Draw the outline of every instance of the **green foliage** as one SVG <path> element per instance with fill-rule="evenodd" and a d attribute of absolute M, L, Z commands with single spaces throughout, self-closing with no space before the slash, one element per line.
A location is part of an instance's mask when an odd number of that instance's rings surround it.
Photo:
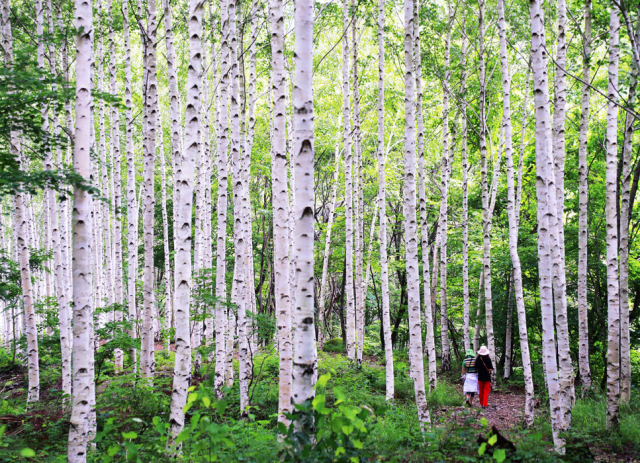
<path fill-rule="evenodd" d="M 325 341 L 323 349 L 325 352 L 340 353 L 346 353 L 346 348 L 342 338 L 335 338 Z"/>

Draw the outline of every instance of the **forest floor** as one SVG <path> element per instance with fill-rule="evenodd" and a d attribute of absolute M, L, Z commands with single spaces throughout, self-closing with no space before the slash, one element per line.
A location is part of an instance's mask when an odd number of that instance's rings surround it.
<path fill-rule="evenodd" d="M 431 441 L 425 444 L 417 423 L 412 382 L 409 378 L 406 353 L 399 352 L 396 361 L 396 402 L 390 405 L 384 398 L 385 383 L 383 360 L 377 356 L 366 356 L 360 369 L 339 353 L 323 353 L 319 362 L 320 374 L 331 374 L 329 384 L 319 392 L 326 394 L 328 407 L 336 400 L 330 390 L 337 386 L 344 390 L 347 405 L 372 409 L 375 415 L 367 440 L 370 444 L 360 461 L 364 462 L 495 461 L 490 455 L 478 456 L 479 441 L 491 435 L 492 427 L 505 439 L 505 449 L 512 443 L 517 450 L 507 454 L 507 461 L 640 462 L 640 406 L 636 403 L 625 411 L 620 432 L 610 434 L 604 429 L 605 403 L 602 395 L 579 401 L 574 408 L 573 429 L 567 456 L 559 459 L 552 448 L 548 420 L 548 406 L 543 397 L 536 396 L 536 424 L 531 430 L 523 427 L 524 392 L 515 379 L 511 382 L 498 381 L 498 387 L 489 395 L 489 408 L 471 407 L 465 405 L 458 371 L 439 375 L 438 386 L 428 397 L 433 426 Z M 112 462 L 129 461 L 127 454 L 134 442 L 142 463 L 166 461 L 161 457 L 166 439 L 146 425 L 158 418 L 166 420 L 170 395 L 173 355 L 162 352 L 164 344 L 156 343 L 157 374 L 153 386 L 147 387 L 132 375 L 115 375 L 111 365 L 104 366 L 97 389 L 98 429 L 103 443 L 98 443 L 96 452 L 119 451 Z M 22 448 L 29 447 L 37 452 L 36 462 L 63 462 L 69 422 L 67 413 L 62 410 L 59 364 L 41 370 L 41 402 L 38 407 L 26 408 L 26 368 L 17 365 L 5 366 L 0 364 L 0 428 L 5 427 L 3 437 L 0 431 L 0 463 L 25 460 L 18 455 Z M 259 359 L 260 373 L 256 373 L 252 399 L 254 417 L 248 421 L 238 419 L 237 384 L 229 394 L 223 420 L 228 429 L 233 450 L 220 450 L 219 461 L 243 461 L 271 463 L 278 460 L 282 443 L 278 442 L 273 419 L 277 406 L 277 355 L 269 354 Z M 201 391 L 212 365 L 205 364 L 192 383 Z M 185 449 L 195 449 L 197 442 L 185 441 Z M 113 432 L 106 433 L 110 419 L 115 419 Z M 205 460 L 190 456 L 183 461 L 198 462 Z M 94 456 L 91 462 L 106 461 L 102 456 Z M 137 435 L 133 442 L 120 436 Z"/>

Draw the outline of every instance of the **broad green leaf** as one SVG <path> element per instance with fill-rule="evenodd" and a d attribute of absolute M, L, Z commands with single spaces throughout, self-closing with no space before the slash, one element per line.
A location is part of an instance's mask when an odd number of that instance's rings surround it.
<path fill-rule="evenodd" d="M 484 417 L 483 416 L 480 420 L 481 425 L 486 426 L 488 426 L 488 422 L 486 418 Z"/>
<path fill-rule="evenodd" d="M 333 392 L 336 399 L 336 403 L 334 404 L 338 405 L 346 400 L 346 396 L 343 390 L 338 386 L 337 386 L 333 388 Z"/>
<path fill-rule="evenodd" d="M 486 443 L 482 443 L 479 448 L 478 451 L 478 453 L 481 457 L 485 453 L 487 445 Z"/>
<path fill-rule="evenodd" d="M 353 444 L 356 449 L 362 449 L 364 448 L 363 444 L 360 440 L 354 439 L 352 440 Z"/>
<path fill-rule="evenodd" d="M 36 456 L 36 455 L 35 451 L 30 448 L 24 448 L 20 450 L 20 455 L 25 458 L 32 458 Z"/>
<path fill-rule="evenodd" d="M 334 416 L 331 423 L 332 431 L 337 433 L 341 431 L 343 424 L 343 422 L 341 418 L 337 416 Z"/>
<path fill-rule="evenodd" d="M 138 434 L 132 431 L 131 432 L 123 433 L 122 434 L 123 438 L 126 439 L 136 439 Z"/>
<path fill-rule="evenodd" d="M 209 408 L 211 404 L 211 401 L 209 397 L 205 396 L 203 398 L 202 396 L 202 401 L 205 407 L 205 408 Z"/>
<path fill-rule="evenodd" d="M 492 446 L 496 444 L 498 439 L 497 435 L 492 435 L 488 440 L 488 444 Z"/>
<path fill-rule="evenodd" d="M 315 387 L 325 387 L 331 377 L 331 374 L 329 373 L 320 376 L 317 381 Z"/>
<path fill-rule="evenodd" d="M 116 445 L 109 447 L 107 454 L 108 452 L 108 456 L 112 457 L 116 455 L 118 452 L 120 448 L 120 447 Z"/>
<path fill-rule="evenodd" d="M 335 451 L 335 455 L 336 457 L 345 453 L 345 448 L 343 447 L 338 447 Z"/>
<path fill-rule="evenodd" d="M 359 457 L 351 457 L 350 459 L 351 463 L 359 463 Z"/>
<path fill-rule="evenodd" d="M 346 426 L 342 426 L 342 432 L 347 436 L 353 432 L 354 428 L 354 426 L 352 425 L 344 425 Z"/>
<path fill-rule="evenodd" d="M 355 420 L 357 415 L 357 409 L 341 405 L 338 409 L 350 420 Z"/>
<path fill-rule="evenodd" d="M 496 463 L 502 463 L 506 458 L 506 451 L 503 449 L 496 449 L 493 454 L 493 458 L 498 462 Z"/>

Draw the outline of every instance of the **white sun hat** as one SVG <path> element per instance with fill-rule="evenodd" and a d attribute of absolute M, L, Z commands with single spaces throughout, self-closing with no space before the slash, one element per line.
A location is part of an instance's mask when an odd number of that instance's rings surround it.
<path fill-rule="evenodd" d="M 479 355 L 488 355 L 489 353 L 489 351 L 486 346 L 481 346 L 480 350 L 478 352 Z"/>

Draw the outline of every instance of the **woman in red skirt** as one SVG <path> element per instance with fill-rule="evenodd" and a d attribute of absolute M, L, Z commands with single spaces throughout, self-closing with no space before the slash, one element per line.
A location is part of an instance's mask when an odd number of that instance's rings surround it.
<path fill-rule="evenodd" d="M 491 387 L 491 374 L 493 370 L 493 367 L 489 352 L 486 346 L 481 346 L 481 347 L 476 358 L 475 364 L 478 373 L 479 393 L 479 397 L 480 405 L 485 409 L 488 405 L 488 398 Z"/>

